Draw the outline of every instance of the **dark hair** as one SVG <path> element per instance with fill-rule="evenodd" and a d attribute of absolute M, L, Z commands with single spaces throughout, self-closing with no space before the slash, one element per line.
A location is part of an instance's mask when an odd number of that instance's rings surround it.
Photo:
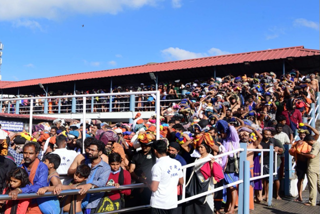
<path fill-rule="evenodd" d="M 54 165 L 54 169 L 56 169 L 60 166 L 61 160 L 60 156 L 56 154 L 49 154 L 45 156 L 45 160 L 47 160 Z"/>
<path fill-rule="evenodd" d="M 166 154 L 167 150 L 167 143 L 163 140 L 158 140 L 154 142 L 153 145 L 154 150 L 155 150 L 160 154 Z"/>
<path fill-rule="evenodd" d="M 87 148 L 91 145 L 89 144 L 95 139 L 91 137 L 89 137 L 84 140 L 84 144 L 85 148 Z M 81 138 L 81 140 L 82 140 L 82 139 Z"/>
<path fill-rule="evenodd" d="M 109 156 L 109 164 L 114 162 L 118 162 L 121 163 L 121 155 L 118 153 L 111 153 Z"/>
<path fill-rule="evenodd" d="M 276 129 L 280 127 L 282 127 L 280 128 L 284 127 L 284 125 L 280 123 L 279 122 L 276 126 Z"/>
<path fill-rule="evenodd" d="M 20 167 L 17 167 L 13 169 L 8 173 L 7 182 L 8 180 L 8 187 L 10 187 L 10 180 L 12 176 L 14 178 L 21 181 L 21 183 L 20 187 L 24 187 L 28 184 L 30 184 L 29 178 L 28 174 L 25 169 Z"/>
<path fill-rule="evenodd" d="M 56 143 L 58 147 L 62 146 L 63 144 L 64 142 L 65 144 L 67 140 L 65 136 L 64 135 L 60 135 L 56 137 Z"/>
<path fill-rule="evenodd" d="M 280 115 L 278 118 L 278 120 L 279 122 L 287 119 L 286 118 L 284 115 Z"/>
<path fill-rule="evenodd" d="M 207 144 L 203 142 L 204 143 L 201 143 L 198 147 L 197 145 L 197 150 L 200 145 L 204 146 L 207 152 L 207 153 L 211 153 L 211 149 Z"/>
<path fill-rule="evenodd" d="M 51 129 L 55 129 L 57 133 L 58 128 L 56 126 L 52 126 Z"/>
<path fill-rule="evenodd" d="M 76 170 L 75 174 L 79 174 L 81 177 L 88 178 L 90 174 L 91 170 L 89 166 L 84 164 L 80 165 L 76 168 Z"/>
<path fill-rule="evenodd" d="M 306 135 L 305 139 L 304 137 L 304 141 L 314 141 L 315 140 L 313 136 L 310 134 L 308 135 Z"/>
<path fill-rule="evenodd" d="M 35 152 L 36 154 L 39 153 L 41 148 L 39 143 L 37 142 L 31 142 L 33 141 L 26 143 L 23 147 L 23 152 L 25 148 L 28 147 L 33 146 L 35 148 Z"/>
<path fill-rule="evenodd" d="M 272 134 L 273 134 L 272 131 L 273 130 L 267 129 L 263 129 L 262 132 L 262 134 L 265 134 L 266 131 L 268 131 Z"/>
<path fill-rule="evenodd" d="M 97 146 L 99 152 L 104 150 L 105 146 L 105 144 L 103 142 L 96 139 L 94 139 L 90 142 L 89 146 L 93 145 Z"/>

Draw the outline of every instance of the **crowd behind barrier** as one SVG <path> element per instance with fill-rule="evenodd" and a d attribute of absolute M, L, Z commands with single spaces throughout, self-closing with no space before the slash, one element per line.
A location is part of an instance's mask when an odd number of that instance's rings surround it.
<path fill-rule="evenodd" d="M 113 124 L 105 121 L 95 120 L 74 120 L 66 123 L 63 119 L 57 119 L 50 123 L 45 122 L 33 125 L 31 135 L 26 132 L 16 133 L 1 130 L 0 187 L 4 196 L 0 197 L 1 206 L 0 213 L 97 213 L 126 211 L 144 213 L 235 213 L 237 207 L 239 213 L 247 213 L 254 208 L 254 202 L 268 201 L 271 206 L 273 196 L 280 201 L 283 188 L 286 194 L 296 188 L 296 200 L 308 206 L 316 206 L 317 191 L 319 191 L 320 155 L 319 131 L 314 127 L 320 111 L 313 103 L 319 103 L 319 77 L 314 74 L 301 75 L 299 71 L 295 70 L 279 78 L 272 72 L 234 77 L 229 75 L 222 78 L 211 78 L 207 81 L 195 81 L 183 84 L 179 81 L 167 86 L 159 84 L 159 89 L 162 101 L 158 119 L 156 115 L 146 119 L 142 118 L 140 113 L 136 114 L 132 124 L 120 123 Z M 97 102 L 93 106 L 100 104 L 109 107 L 110 103 L 103 102 L 114 98 L 118 106 L 112 106 L 117 111 L 128 111 L 133 106 L 126 106 L 125 98 L 130 100 L 133 96 L 127 94 L 123 96 L 93 97 Z M 147 101 L 149 107 L 156 104 L 156 97 L 147 93 L 148 87 L 144 96 L 135 94 L 135 101 Z M 78 105 L 92 111 L 92 102 L 89 97 L 76 99 Z M 309 201 L 303 201 L 302 193 L 307 182 L 310 193 Z M 2 100 L 3 106 L 16 107 L 17 100 Z M 297 182 L 293 184 L 291 160 L 295 164 L 295 174 Z M 135 102 L 137 111 L 146 111 L 146 106 Z M 29 110 L 20 105 L 25 102 L 21 100 L 19 106 L 19 113 Z M 37 98 L 32 98 L 31 106 L 37 107 Z M 50 197 L 40 197 L 50 191 Z M 40 104 L 40 111 L 44 110 L 44 104 Z M 284 177 L 289 186 L 281 182 Z M 107 190 L 102 188 L 107 186 L 115 187 Z M 129 188 L 134 184 L 141 188 Z M 61 103 L 63 98 L 59 98 L 57 102 Z"/>

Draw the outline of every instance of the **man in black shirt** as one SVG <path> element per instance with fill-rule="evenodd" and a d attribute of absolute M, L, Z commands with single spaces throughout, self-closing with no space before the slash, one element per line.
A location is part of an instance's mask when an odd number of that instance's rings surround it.
<path fill-rule="evenodd" d="M 272 143 L 274 147 L 274 151 L 278 153 L 277 158 L 277 166 L 273 166 L 278 170 L 280 166 L 281 162 L 280 155 L 284 152 L 284 148 L 281 142 L 277 140 L 272 137 L 272 131 L 268 129 L 264 129 L 262 133 L 263 134 L 263 138 L 260 144 L 263 148 L 264 149 L 269 149 Z M 269 172 L 269 159 L 270 155 L 269 152 L 264 152 L 263 161 L 263 174 L 265 175 L 274 172 Z M 266 200 L 268 200 L 268 179 L 270 178 L 264 178 L 263 181 L 263 186 L 265 194 L 263 197 Z M 280 181 L 278 180 L 278 176 L 274 176 L 274 181 L 277 194 L 277 199 L 281 199 L 278 194 L 279 193 L 280 185 Z"/>
<path fill-rule="evenodd" d="M 144 143 L 140 142 L 141 144 L 141 150 L 135 154 L 133 156 L 130 162 L 130 166 L 129 171 L 131 174 L 132 179 L 136 181 L 136 183 L 151 183 L 152 176 L 151 175 L 151 170 L 156 161 L 156 156 L 155 158 L 154 152 L 151 146 L 153 142 L 151 141 L 152 142 Z M 132 192 L 133 199 L 128 200 L 128 203 L 130 200 L 130 206 L 132 201 L 132 206 L 142 205 L 146 205 L 150 203 L 151 193 L 152 193 L 150 189 L 148 188 L 145 188 L 141 189 L 134 189 Z M 139 211 L 139 213 L 143 213 L 143 211 Z"/>

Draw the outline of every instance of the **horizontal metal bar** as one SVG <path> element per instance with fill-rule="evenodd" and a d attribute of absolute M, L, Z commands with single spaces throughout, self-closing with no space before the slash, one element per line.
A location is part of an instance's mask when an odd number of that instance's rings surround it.
<path fill-rule="evenodd" d="M 262 152 L 260 151 L 269 152 L 270 152 L 270 149 L 247 149 L 247 151 L 253 151 L 260 152 L 258 151 Z"/>
<path fill-rule="evenodd" d="M 211 158 L 207 157 L 206 158 L 200 159 L 196 162 L 192 163 L 182 166 L 182 169 L 184 169 L 195 166 L 196 165 L 197 165 L 208 162 L 209 161 L 211 161 Z M 226 156 L 230 154 L 231 154 L 235 153 L 240 152 L 245 150 L 241 148 L 237 149 L 232 151 L 226 152 L 222 154 L 214 156 L 213 158 L 215 159 Z"/>
<path fill-rule="evenodd" d="M 243 180 L 238 180 L 238 181 L 225 185 L 221 186 L 223 187 L 215 188 L 212 190 L 202 193 L 186 198 L 183 200 L 179 200 L 178 203 L 179 204 L 189 201 L 205 196 L 211 194 L 215 192 L 217 192 L 230 187 L 236 185 L 241 184 L 239 183 L 243 183 Z"/>
<path fill-rule="evenodd" d="M 97 193 L 115 190 L 122 190 L 129 189 L 142 188 L 147 187 L 147 185 L 140 183 L 137 184 L 123 185 L 118 188 L 112 186 L 96 188 L 88 190 L 87 193 Z M 52 192 L 48 192 L 43 195 L 38 195 L 35 193 L 31 193 L 25 194 L 27 193 L 18 194 L 18 199 L 29 199 L 46 197 L 55 196 Z M 76 195 L 80 192 L 79 191 L 78 189 L 74 190 L 68 190 L 60 191 L 62 192 L 58 195 Z M 0 195 L 0 200 L 11 200 L 11 197 L 8 195 Z"/>

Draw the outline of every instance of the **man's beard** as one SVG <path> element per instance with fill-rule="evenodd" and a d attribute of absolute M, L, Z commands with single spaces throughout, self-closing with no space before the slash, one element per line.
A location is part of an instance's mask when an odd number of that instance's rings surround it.
<path fill-rule="evenodd" d="M 176 154 L 170 154 L 169 152 L 168 156 L 171 158 L 175 159 L 176 158 Z"/>

